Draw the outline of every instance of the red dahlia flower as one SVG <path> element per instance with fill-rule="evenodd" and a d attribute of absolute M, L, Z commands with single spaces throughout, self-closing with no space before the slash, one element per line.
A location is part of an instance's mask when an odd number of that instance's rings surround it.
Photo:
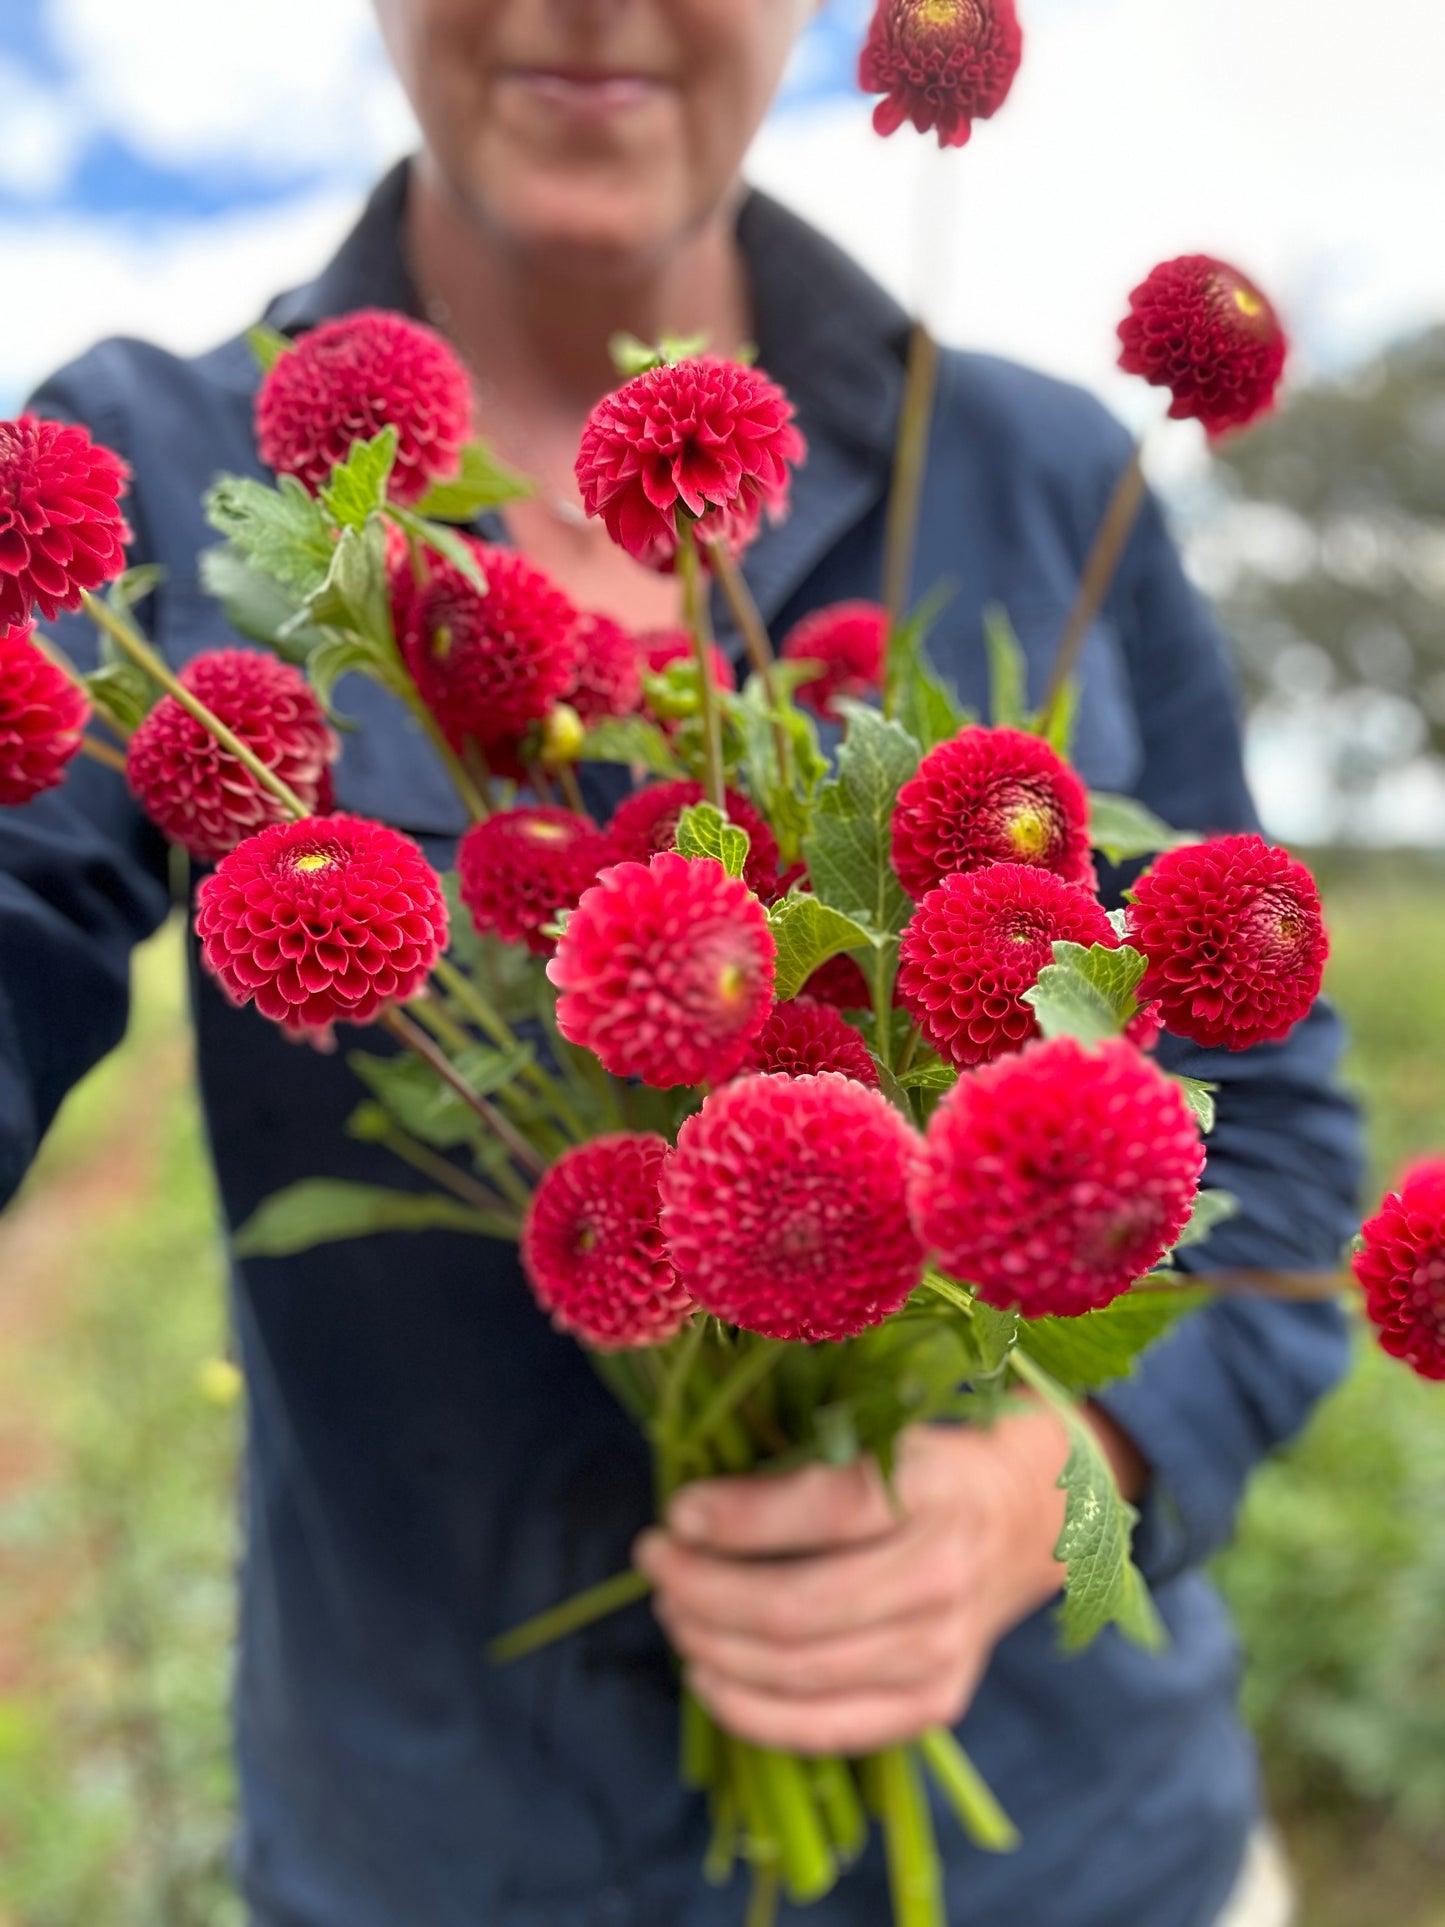
<path fill-rule="evenodd" d="M 875 1089 L 879 1083 L 878 1069 L 860 1034 L 833 1008 L 803 995 L 775 1006 L 763 1030 L 740 1067 L 743 1073 L 780 1074 L 795 1077 L 827 1071 L 844 1075 Z"/>
<path fill-rule="evenodd" d="M 563 1037 L 591 1051 L 609 1072 L 659 1088 L 720 1082 L 732 1074 L 764 1026 L 772 1003 L 775 949 L 765 912 L 743 881 L 729 877 L 720 863 L 663 852 L 646 865 L 625 862 L 604 870 L 570 917 L 547 975 L 560 990 L 556 1016 Z"/>
<path fill-rule="evenodd" d="M 677 825 L 684 810 L 706 800 L 703 784 L 680 779 L 648 785 L 634 792 L 619 805 L 608 826 L 608 834 L 619 858 L 645 863 L 654 854 L 675 848 Z M 750 844 L 743 874 L 747 886 L 768 902 L 777 892 L 779 851 L 772 829 L 747 798 L 729 787 L 724 794 L 728 819 L 749 834 Z"/>
<path fill-rule="evenodd" d="M 948 1272 L 975 1285 L 983 1299 L 1001 1309 L 1017 1308 L 1026 1316 L 1075 1316 L 1110 1302 L 1155 1265 L 1174 1244 L 1191 1213 L 1206 1153 L 1181 1090 L 1127 1042 L 1116 1039 L 1091 1049 L 1065 1038 L 1037 1043 L 965 1077 L 935 1110 L 910 1192 L 914 1227 Z"/>
<path fill-rule="evenodd" d="M 274 825 L 240 843 L 199 886 L 196 926 L 206 964 L 238 1006 L 253 1001 L 261 1012 L 293 1033 L 325 1033 L 332 1022 L 369 1023 L 392 1001 L 407 1001 L 422 988 L 447 939 L 447 909 L 440 881 L 415 843 L 383 825 L 345 814 Z"/>
<path fill-rule="evenodd" d="M 1234 835 L 1164 853 L 1134 886 L 1128 913 L 1129 941 L 1146 956 L 1149 965 L 1139 991 L 1140 1000 L 1157 999 L 1164 1026 L 1178 1035 L 1205 1046 L 1242 1050 L 1262 1042 L 1280 1042 L 1310 1010 L 1320 990 L 1329 949 L 1318 891 L 1307 868 L 1255 835 Z"/>
<path fill-rule="evenodd" d="M 263 826 L 286 819 L 286 811 L 227 750 L 170 695 L 163 696 L 133 734 L 127 750 L 127 780 L 148 817 L 172 841 L 203 861 L 219 858 Z M 233 649 L 198 656 L 180 673 L 180 682 L 227 726 L 313 811 L 319 810 L 328 795 L 329 768 L 340 749 L 312 690 L 298 669 L 258 651 Z"/>
<path fill-rule="evenodd" d="M 917 1021 L 925 1042 L 956 1067 L 971 1067 L 1018 1048 L 1038 1033 L 1035 1013 L 1023 998 L 1052 959 L 1055 940 L 1117 948 L 1118 938 L 1103 907 L 1083 888 L 1030 866 L 1000 862 L 978 871 L 950 875 L 924 897 L 901 939 L 898 985 L 902 1001 Z"/>
<path fill-rule="evenodd" d="M 1288 340 L 1275 310 L 1260 290 L 1239 271 L 1207 255 L 1181 257 L 1157 267 L 1130 296 L 1130 312 L 1118 330 L 1123 347 L 1119 367 L 1172 391 L 1171 417 L 1200 420 L 1211 437 L 1247 424 L 1272 407 L 1288 354 Z"/>
<path fill-rule="evenodd" d="M 1070 882 L 1094 886 L 1095 875 L 1089 851 L 1087 792 L 1077 775 L 1039 738 L 1014 729 L 970 727 L 925 755 L 918 771 L 899 791 L 892 827 L 892 862 L 903 887 L 918 900 L 950 873 L 973 871 L 998 862 L 1033 865 Z"/>
<path fill-rule="evenodd" d="M 793 409 L 783 392 L 757 369 L 706 355 L 644 372 L 599 402 L 584 432 L 575 473 L 588 515 L 601 516 L 613 540 L 641 562 L 665 572 L 673 567 L 678 543 L 677 515 L 680 508 L 696 519 L 699 541 L 723 540 L 735 556 L 753 539 L 764 511 L 778 517 L 786 508 L 790 467 L 804 459 L 805 443 L 792 423 Z"/>
<path fill-rule="evenodd" d="M 963 146 L 970 138 L 974 121 L 990 118 L 1005 102 L 1022 60 L 1022 34 L 1012 0 L 879 0 L 859 62 L 859 85 L 865 93 L 884 95 L 874 111 L 874 126 L 879 135 L 890 136 L 908 120 L 921 134 L 937 129 L 940 147 Z"/>
<path fill-rule="evenodd" d="M 59 785 L 79 748 L 90 711 L 87 701 L 75 684 L 33 645 L 30 626 L 0 630 L 0 806 L 18 806 Z"/>
<path fill-rule="evenodd" d="M 797 700 L 826 719 L 839 720 L 836 703 L 841 697 L 862 700 L 881 689 L 889 621 L 887 611 L 878 604 L 863 601 L 842 603 L 816 611 L 795 625 L 782 645 L 781 658 L 787 661 L 814 660 L 822 665 L 818 674 L 797 688 Z"/>
<path fill-rule="evenodd" d="M 1368 1316 L 1378 1329 L 1380 1344 L 1387 1353 L 1408 1363 L 1421 1377 L 1445 1381 L 1445 1158 L 1434 1158 L 1413 1167 L 1362 1230 L 1362 1246 L 1352 1261 L 1355 1274 L 1364 1292 Z"/>
<path fill-rule="evenodd" d="M 37 606 L 48 621 L 62 609 L 77 609 L 83 591 L 93 590 L 122 573 L 125 545 L 132 537 L 118 505 L 131 470 L 109 450 L 94 443 L 85 428 L 26 416 L 0 423 L 0 631 L 21 626 Z"/>
<path fill-rule="evenodd" d="M 281 355 L 262 381 L 255 403 L 256 434 L 262 461 L 278 472 L 294 475 L 314 494 L 329 480 L 333 467 L 346 460 L 355 441 L 372 439 L 390 424 L 398 430 L 398 448 L 387 493 L 404 506 L 419 500 L 435 480 L 453 473 L 471 421 L 471 387 L 466 371 L 446 342 L 430 329 L 399 314 L 371 309 L 328 320 L 301 336 L 293 349 Z"/>
<path fill-rule="evenodd" d="M 572 1332 L 595 1348 L 610 1349 L 662 1345 L 678 1332 L 694 1305 L 678 1280 L 660 1228 L 659 1179 L 670 1150 L 664 1139 L 650 1134 L 615 1134 L 567 1150 L 543 1178 L 533 1198 L 522 1235 L 521 1256 L 535 1296 L 558 1329 Z"/>
<path fill-rule="evenodd" d="M 774 1338 L 811 1342 L 841 1340 L 879 1323 L 902 1305 L 921 1277 L 922 1251 L 909 1229 L 905 1192 L 918 1141 L 905 1121 L 880 1094 L 847 1077 L 828 1072 L 815 1075 L 746 1077 L 713 1093 L 684 1125 L 662 1178 L 662 1227 L 680 1278 L 705 1310 L 726 1321 Z"/>
<path fill-rule="evenodd" d="M 537 955 L 551 955 L 556 940 L 541 933 L 544 926 L 553 922 L 560 911 L 572 909 L 612 858 L 610 842 L 591 822 L 567 810 L 549 807 L 525 807 L 495 814 L 469 829 L 458 846 L 459 891 L 478 931 L 512 943 L 521 942 Z"/>
<path fill-rule="evenodd" d="M 564 699 L 588 726 L 607 717 L 623 717 L 633 714 L 642 704 L 642 674 L 639 644 L 631 633 L 605 615 L 589 612 L 579 617 L 575 635 L 578 657 L 574 680 Z"/>
<path fill-rule="evenodd" d="M 872 1006 L 872 992 L 856 956 L 848 953 L 841 953 L 827 960 L 812 973 L 803 987 L 803 995 L 840 1011 L 869 1010 Z"/>
<path fill-rule="evenodd" d="M 459 752 L 471 737 L 498 773 L 516 775 L 520 741 L 533 724 L 540 723 L 574 683 L 580 649 L 576 609 L 547 577 L 513 551 L 468 538 L 488 584 L 482 594 L 448 563 L 436 563 L 419 589 L 406 566 L 391 571 L 392 601 L 399 645 L 408 669 L 451 746 Z"/>

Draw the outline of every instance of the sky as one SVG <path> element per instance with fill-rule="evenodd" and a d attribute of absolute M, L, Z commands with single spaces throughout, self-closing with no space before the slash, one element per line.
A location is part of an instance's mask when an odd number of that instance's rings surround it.
<path fill-rule="evenodd" d="M 1157 397 L 1115 372 L 1115 328 L 1129 290 L 1158 258 L 1201 250 L 1232 258 L 1267 287 L 1290 321 L 1298 378 L 1345 370 L 1388 342 L 1445 315 L 1445 250 L 1437 241 L 1445 173 L 1439 94 L 1445 63 L 1445 8 L 1416 0 L 1138 0 L 1019 0 L 1027 40 L 1025 64 L 1007 109 L 959 154 L 907 135 L 879 143 L 851 79 L 870 0 L 830 0 L 795 61 L 788 87 L 750 157 L 751 176 L 833 234 L 949 340 L 1003 352 L 1090 385 L 1136 426 L 1154 418 Z M 0 412 L 10 411 L 46 371 L 106 333 L 133 333 L 193 352 L 253 320 L 271 291 L 310 277 L 345 230 L 367 185 L 414 137 L 408 111 L 384 64 L 366 0 L 255 0 L 227 9 L 185 0 L 0 0 L 0 259 L 9 271 L 0 334 Z M 1151 439 L 1151 468 L 1165 486 L 1185 490 L 1201 456 L 1196 432 L 1183 426 Z"/>

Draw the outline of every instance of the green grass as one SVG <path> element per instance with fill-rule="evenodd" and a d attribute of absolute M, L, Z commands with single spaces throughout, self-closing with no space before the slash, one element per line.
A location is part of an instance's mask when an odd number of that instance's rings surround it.
<path fill-rule="evenodd" d="M 73 1095 L 16 1210 L 0 1230 L 0 1689 L 0 1927 L 231 1927 L 241 1917 L 223 1876 L 232 1792 L 226 1745 L 237 1419 L 206 1369 L 225 1349 L 223 1291 L 212 1204 L 181 1036 L 178 944 L 169 932 L 141 960 L 135 1024 L 124 1048 Z M 1425 1386 L 1377 1355 L 1362 1336 L 1360 1370 L 1321 1411 L 1303 1442 L 1255 1481 L 1237 1544 L 1219 1565 L 1250 1656 L 1245 1699 L 1264 1746 L 1271 1786 L 1308 1888 L 1303 1927 L 1445 1927 L 1438 1898 L 1445 1870 L 1431 1849 L 1445 1834 L 1445 1389 Z M 1369 1103 L 1377 1185 L 1414 1151 L 1445 1145 L 1445 1080 L 1438 1068 L 1445 995 L 1445 872 L 1416 863 L 1326 865 L 1334 944 L 1330 987 L 1357 1034 L 1349 1072 Z"/>

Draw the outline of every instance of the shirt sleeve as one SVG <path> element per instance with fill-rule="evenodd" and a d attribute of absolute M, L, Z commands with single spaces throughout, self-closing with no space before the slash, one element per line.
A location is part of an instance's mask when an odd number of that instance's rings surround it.
<path fill-rule="evenodd" d="M 0 1206 L 15 1192 L 65 1094 L 123 1035 L 128 1014 L 130 955 L 135 945 L 161 925 L 170 904 L 165 841 L 144 821 L 120 774 L 83 756 L 74 759 L 63 786 L 20 808 L 0 808 Z M 26 406 L 41 417 L 81 421 L 105 444 L 124 454 L 120 425 L 108 408 L 86 359 L 47 383 Z M 42 627 L 82 668 L 94 665 L 97 648 L 89 621 L 73 615 Z M 145 560 L 144 538 L 131 499 L 125 505 L 138 537 L 127 558 L 133 564 Z"/>
<path fill-rule="evenodd" d="M 1098 1401 L 1136 1443 L 1154 1474 L 1142 1510 L 1135 1555 L 1152 1584 L 1205 1560 L 1228 1540 L 1248 1476 L 1267 1454 L 1299 1431 L 1316 1401 L 1342 1376 L 1348 1361 L 1348 1326 L 1339 1304 L 1229 1297 L 1187 1318 L 1142 1359 L 1134 1375 L 1104 1390 Z M 1336 1081 L 1344 1031 L 1323 1000 L 1285 1043 L 1232 1053 L 1163 1038 L 1158 1055 L 1163 1067 L 1216 1084 L 1217 1125 L 1210 1138 L 1204 1185 L 1233 1193 L 1240 1212 L 1179 1260 L 1194 1272 L 1237 1267 L 1330 1272 L 1356 1226 L 1362 1148 L 1357 1112 Z M 1204 832 L 1252 830 L 1259 826 L 1245 780 L 1235 686 L 1222 637 L 1205 602 L 1187 579 L 1156 502 L 1148 500 L 1119 576 L 1110 609 L 1126 652 L 1146 754 L 1136 794 L 1171 824 Z"/>

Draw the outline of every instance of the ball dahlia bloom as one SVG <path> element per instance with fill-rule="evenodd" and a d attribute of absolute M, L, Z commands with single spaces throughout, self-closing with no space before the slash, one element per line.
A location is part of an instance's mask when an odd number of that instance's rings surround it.
<path fill-rule="evenodd" d="M 124 569 L 124 547 L 132 536 L 118 505 L 131 471 L 113 452 L 93 442 L 85 428 L 24 415 L 15 420 L 0 421 L 0 631 L 21 627 L 37 607 L 48 621 L 62 609 L 77 609 L 83 591 L 97 589 Z"/>
<path fill-rule="evenodd" d="M 920 1280 L 923 1253 L 909 1229 L 905 1195 L 918 1140 L 905 1121 L 879 1093 L 834 1072 L 811 1075 L 745 1077 L 714 1092 L 684 1125 L 662 1178 L 662 1227 L 681 1280 L 704 1309 L 725 1321 L 773 1338 L 810 1342 L 841 1340 L 879 1323 L 900 1307 Z"/>
<path fill-rule="evenodd" d="M 1022 60 L 1022 34 L 1012 0 L 879 0 L 860 59 L 859 83 L 864 93 L 884 95 L 874 110 L 873 123 L 878 134 L 888 137 L 909 121 L 920 134 L 936 130 L 940 147 L 963 146 L 970 138 L 974 121 L 990 118 L 1005 102 Z"/>
<path fill-rule="evenodd" d="M 563 910 L 571 910 L 613 857 L 610 842 L 590 821 L 565 809 L 537 805 L 497 813 L 470 828 L 459 843 L 457 862 L 460 894 L 479 933 L 494 935 L 509 943 L 522 943 L 536 955 L 552 955 L 556 940 L 542 932 Z"/>
<path fill-rule="evenodd" d="M 856 956 L 841 952 L 817 967 L 804 984 L 802 994 L 812 1000 L 826 1004 L 841 1012 L 872 1009 L 872 991 Z"/>
<path fill-rule="evenodd" d="M 946 876 L 1004 862 L 1037 866 L 1068 882 L 1093 886 L 1096 879 L 1089 848 L 1087 791 L 1077 775 L 1042 739 L 1014 729 L 970 727 L 926 754 L 916 775 L 900 788 L 892 823 L 892 861 L 901 884 L 918 900 Z"/>
<path fill-rule="evenodd" d="M 453 473 L 471 425 L 471 387 L 467 372 L 446 342 L 432 330 L 400 314 L 366 308 L 319 324 L 279 357 L 261 383 L 255 403 L 255 425 L 260 458 L 275 471 L 296 476 L 313 494 L 329 481 L 333 467 L 346 460 L 355 441 L 372 439 L 390 424 L 398 431 L 398 446 L 387 494 L 403 506 L 418 501 L 434 481 Z"/>
<path fill-rule="evenodd" d="M 1171 392 L 1170 416 L 1176 419 L 1198 419 L 1212 437 L 1247 424 L 1272 408 L 1290 346 L 1276 311 L 1256 285 L 1232 266 L 1207 255 L 1192 255 L 1161 264 L 1131 293 L 1129 312 L 1118 331 L 1122 346 L 1119 367 Z"/>
<path fill-rule="evenodd" d="M 632 793 L 618 806 L 607 829 L 616 854 L 622 859 L 644 863 L 655 854 L 675 848 L 678 821 L 685 810 L 706 800 L 704 785 L 684 778 L 648 785 Z M 723 794 L 729 821 L 747 832 L 751 841 L 742 876 L 748 887 L 767 902 L 777 893 L 779 849 L 771 827 L 746 797 L 729 787 Z"/>
<path fill-rule="evenodd" d="M 986 1302 L 1030 1316 L 1075 1316 L 1106 1305 L 1152 1268 L 1172 1248 L 1191 1213 L 1205 1159 L 1203 1141 L 1181 1090 L 1130 1044 L 1116 1039 L 1091 1049 L 1064 1038 L 1035 1044 L 964 1077 L 935 1109 L 909 1196 L 915 1230 L 949 1273 L 974 1285 Z"/>
<path fill-rule="evenodd" d="M 163 696 L 135 731 L 127 748 L 127 781 L 147 816 L 171 840 L 202 861 L 220 858 L 261 827 L 286 819 L 286 811 L 227 750 L 171 696 Z M 329 770 L 340 747 L 309 684 L 297 668 L 255 650 L 231 649 L 198 656 L 181 671 L 179 680 L 250 748 L 314 813 L 329 799 Z"/>
<path fill-rule="evenodd" d="M 1376 1327 L 1382 1348 L 1425 1378 L 1445 1381 L 1445 1158 L 1433 1158 L 1407 1170 L 1398 1190 L 1384 1200 L 1378 1212 L 1364 1224 L 1353 1268 L 1364 1293 L 1367 1314 Z"/>
<path fill-rule="evenodd" d="M 783 661 L 814 660 L 821 665 L 817 674 L 797 688 L 797 700 L 827 720 L 839 720 L 836 704 L 840 698 L 862 700 L 879 691 L 882 685 L 889 620 L 886 609 L 874 603 L 856 600 L 820 609 L 801 620 L 787 635 L 780 652 Z"/>
<path fill-rule="evenodd" d="M 1241 1050 L 1263 1042 L 1280 1042 L 1308 1014 L 1321 988 L 1329 948 L 1317 886 L 1307 868 L 1253 834 L 1226 836 L 1163 854 L 1133 887 L 1128 913 L 1129 942 L 1143 953 L 1149 965 L 1139 991 L 1140 1000 L 1157 999 L 1164 1025 L 1175 1034 L 1205 1046 Z"/>
<path fill-rule="evenodd" d="M 664 1139 L 648 1133 L 602 1136 L 566 1151 L 544 1176 L 532 1200 L 522 1234 L 520 1255 L 535 1297 L 557 1327 L 602 1350 L 662 1345 L 675 1335 L 695 1306 L 680 1284 L 660 1228 L 659 1180 L 670 1150 Z"/>
<path fill-rule="evenodd" d="M 576 609 L 550 579 L 515 552 L 468 538 L 488 585 L 483 595 L 451 564 L 435 562 L 419 587 L 407 566 L 392 567 L 391 596 L 398 643 L 407 667 L 452 748 L 460 751 L 470 737 L 499 774 L 518 775 L 521 740 L 566 694 L 575 680 L 580 650 Z"/>
<path fill-rule="evenodd" d="M 67 675 L 34 647 L 30 625 L 13 629 L 0 629 L 0 806 L 18 806 L 59 785 L 80 746 L 90 711 L 85 697 Z"/>
<path fill-rule="evenodd" d="M 642 665 L 638 641 L 630 632 L 604 614 L 585 613 L 579 617 L 574 638 L 578 654 L 573 682 L 563 698 L 587 725 L 611 717 L 625 717 L 637 711 L 642 702 Z"/>
<path fill-rule="evenodd" d="M 826 1071 L 848 1076 L 873 1089 L 879 1086 L 878 1068 L 864 1041 L 835 1008 L 802 995 L 775 1005 L 762 1032 L 739 1067 L 742 1073 L 775 1074 L 797 1077 Z"/>
<path fill-rule="evenodd" d="M 613 540 L 641 563 L 666 572 L 675 565 L 679 509 L 696 519 L 698 541 L 723 541 L 735 556 L 754 538 L 764 512 L 776 518 L 786 510 L 791 467 L 803 459 L 806 445 L 793 423 L 793 408 L 782 390 L 756 369 L 707 355 L 649 369 L 600 401 L 585 428 L 575 472 L 587 514 L 602 518 Z"/>
<path fill-rule="evenodd" d="M 370 1023 L 389 1003 L 407 1001 L 421 990 L 448 937 L 447 905 L 440 881 L 416 844 L 385 825 L 341 814 L 273 825 L 240 843 L 199 886 L 196 926 L 204 960 L 234 1004 L 250 1003 L 293 1034 L 326 1034 L 333 1022 Z"/>
<path fill-rule="evenodd" d="M 901 1000 L 917 1023 L 925 1042 L 956 1068 L 972 1067 L 1019 1048 L 1039 1033 L 1035 1013 L 1024 997 L 1053 959 L 1054 941 L 1117 948 L 1119 940 L 1104 909 L 1086 889 L 1031 866 L 1001 863 L 973 872 L 950 875 L 924 896 L 901 939 L 898 984 Z"/>
<path fill-rule="evenodd" d="M 625 862 L 606 868 L 572 914 L 546 973 L 559 990 L 556 1021 L 564 1038 L 591 1051 L 614 1076 L 635 1077 L 655 1088 L 717 1083 L 732 1075 L 766 1022 L 773 1000 L 775 946 L 763 907 L 741 879 L 730 878 L 719 862 L 663 853 L 645 864 Z"/>

